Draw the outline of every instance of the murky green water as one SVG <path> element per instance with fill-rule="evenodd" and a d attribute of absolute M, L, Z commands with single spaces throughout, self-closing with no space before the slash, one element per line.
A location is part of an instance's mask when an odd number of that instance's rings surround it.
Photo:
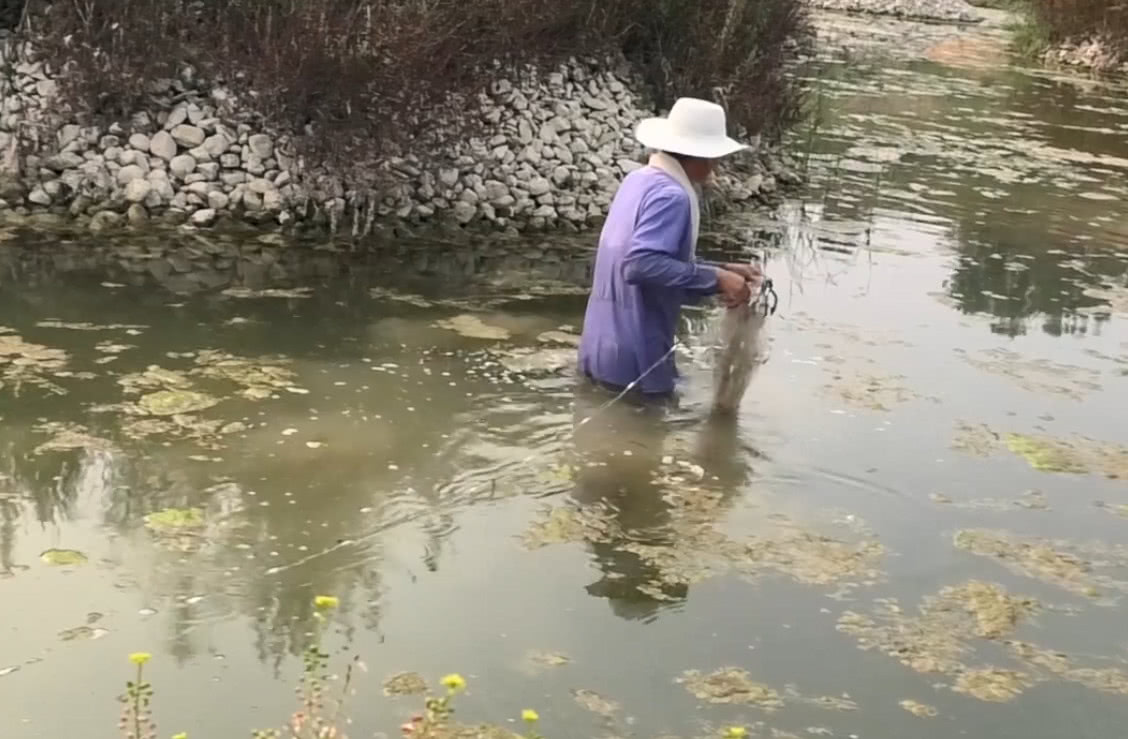
<path fill-rule="evenodd" d="M 767 736 L 1055 738 L 1116 736 L 1128 715 L 1128 646 L 1122 628 L 1128 582 L 1128 441 L 1121 418 L 1128 364 L 1125 306 L 1126 89 L 1040 75 L 922 62 L 827 71 L 820 84 L 827 101 L 811 160 L 813 187 L 775 220 L 748 219 L 748 240 L 772 247 L 769 268 L 781 296 L 771 359 L 755 380 L 735 427 L 707 421 L 709 313 L 689 313 L 682 369 L 689 379 L 681 407 L 662 423 L 615 407 L 577 428 L 600 400 L 574 394 L 567 334 L 580 326 L 590 253 L 570 243 L 468 248 L 400 244 L 363 257 L 186 236 L 156 244 L 7 244 L 0 256 L 0 530 L 0 734 L 5 737 L 113 736 L 130 651 L 149 650 L 160 732 L 231 738 L 283 722 L 291 711 L 315 594 L 340 596 L 328 642 L 339 666 L 358 653 L 368 667 L 349 706 L 355 737 L 395 731 L 419 698 L 384 698 L 384 678 L 411 669 L 431 680 L 457 670 L 471 683 L 458 705 L 462 719 L 502 723 L 535 706 L 548 736 L 694 736 L 737 722 Z M 42 559 L 47 550 L 81 551 L 86 561 L 57 567 Z M 936 716 L 911 714 L 900 702 L 925 703 Z"/>

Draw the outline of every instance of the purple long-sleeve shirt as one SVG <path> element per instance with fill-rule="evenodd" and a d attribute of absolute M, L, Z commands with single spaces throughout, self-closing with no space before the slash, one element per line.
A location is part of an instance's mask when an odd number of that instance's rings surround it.
<path fill-rule="evenodd" d="M 593 283 L 588 302 L 579 349 L 579 372 L 607 384 L 626 388 L 661 359 L 660 364 L 643 377 L 637 388 L 644 393 L 667 393 L 674 390 L 678 375 L 672 349 L 682 304 L 717 292 L 717 268 L 697 262 L 693 254 L 690 198 L 675 179 L 658 168 L 648 166 L 628 174 L 617 191 L 604 224 L 595 261 Z"/>

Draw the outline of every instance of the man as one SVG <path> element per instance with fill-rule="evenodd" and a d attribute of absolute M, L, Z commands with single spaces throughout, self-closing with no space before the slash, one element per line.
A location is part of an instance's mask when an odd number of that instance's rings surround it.
<path fill-rule="evenodd" d="M 593 284 L 587 307 L 579 350 L 579 372 L 596 383 L 620 392 L 630 386 L 648 400 L 672 398 L 678 375 L 672 351 L 682 304 L 718 294 L 727 306 L 749 301 L 753 289 L 759 290 L 760 272 L 750 265 L 710 265 L 695 259 L 700 213 L 696 189 L 711 177 L 715 160 L 747 148 L 727 136 L 725 114 L 721 106 L 691 97 L 676 100 L 667 117 L 643 120 L 636 129 L 636 140 L 654 152 L 647 165 L 625 177 L 611 205 L 601 236 L 595 262 Z"/>

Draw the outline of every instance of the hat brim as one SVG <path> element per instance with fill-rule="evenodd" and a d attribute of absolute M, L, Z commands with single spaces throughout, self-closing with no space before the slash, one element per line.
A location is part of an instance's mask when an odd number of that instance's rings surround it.
<path fill-rule="evenodd" d="M 718 159 L 744 150 L 749 147 L 728 137 L 712 138 L 689 137 L 681 135 L 671 130 L 667 118 L 649 118 L 641 121 L 636 128 L 635 136 L 637 141 L 647 148 L 665 152 L 707 159 Z"/>

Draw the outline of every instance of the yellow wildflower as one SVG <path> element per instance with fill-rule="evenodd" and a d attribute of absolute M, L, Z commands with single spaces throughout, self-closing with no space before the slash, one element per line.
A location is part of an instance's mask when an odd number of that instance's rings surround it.
<path fill-rule="evenodd" d="M 535 723 L 539 720 L 539 714 L 535 710 L 531 709 L 523 709 L 521 716 L 522 720 L 530 724 Z"/>
<path fill-rule="evenodd" d="M 453 695 L 465 689 L 466 684 L 465 679 L 459 674 L 453 673 L 442 677 L 440 683 L 447 688 L 449 693 Z"/>
<path fill-rule="evenodd" d="M 744 739 L 747 735 L 747 731 L 744 727 L 734 726 L 726 729 L 724 735 L 725 739 Z"/>
<path fill-rule="evenodd" d="M 151 654 L 146 652 L 138 652 L 129 654 L 129 660 L 134 664 L 139 666 L 144 664 L 151 659 Z"/>
<path fill-rule="evenodd" d="M 188 739 L 188 734 L 185 732 L 180 732 L 172 737 L 171 739 Z"/>
<path fill-rule="evenodd" d="M 315 597 L 314 603 L 317 608 L 324 609 L 332 609 L 338 607 L 339 603 L 339 599 L 337 597 L 331 596 L 320 595 Z"/>

